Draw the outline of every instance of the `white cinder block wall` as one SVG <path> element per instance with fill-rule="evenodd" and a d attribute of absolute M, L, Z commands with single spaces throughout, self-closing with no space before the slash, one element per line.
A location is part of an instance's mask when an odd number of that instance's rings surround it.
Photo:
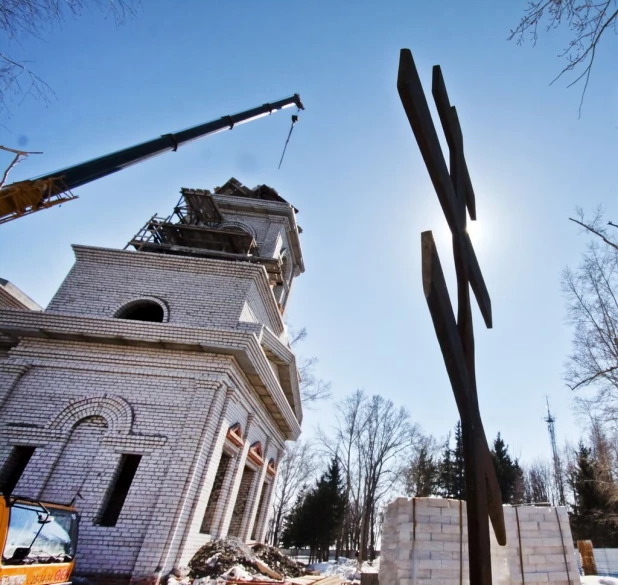
<path fill-rule="evenodd" d="M 240 539 L 264 538 L 276 474 L 286 439 L 298 438 L 302 413 L 294 356 L 289 347 L 281 314 L 294 277 L 304 270 L 293 207 L 284 201 L 252 199 L 250 193 L 240 197 L 229 195 L 214 196 L 221 206 L 225 222 L 253 234 L 261 257 L 288 263 L 284 284 L 275 286 L 261 263 L 75 246 L 76 262 L 45 312 L 0 307 L 0 339 L 8 351 L 0 354 L 0 467 L 21 446 L 36 447 L 13 493 L 67 503 L 75 497 L 81 519 L 76 572 L 96 577 L 102 583 L 158 583 L 174 566 L 185 565 L 204 542 L 227 535 L 231 522 Z M 103 526 L 100 517 L 124 456 L 142 456 L 115 526 Z M 141 300 L 153 301 L 163 308 L 163 322 L 146 322 L 115 318 L 120 308 Z M 230 457 L 219 494 L 208 523 L 203 522 L 219 465 L 223 455 Z M 233 425 L 240 425 L 240 437 L 229 435 Z"/>
<path fill-rule="evenodd" d="M 433 498 L 398 498 L 387 506 L 383 528 L 380 570 L 380 585 L 469 585 L 466 504 L 457 500 Z M 499 546 L 492 531 L 490 562 L 492 566 L 493 583 L 497 585 L 515 585 L 543 583 L 558 585 L 580 585 L 580 580 L 573 551 L 573 543 L 566 508 L 523 506 L 504 506 L 507 543 L 505 547 Z"/>

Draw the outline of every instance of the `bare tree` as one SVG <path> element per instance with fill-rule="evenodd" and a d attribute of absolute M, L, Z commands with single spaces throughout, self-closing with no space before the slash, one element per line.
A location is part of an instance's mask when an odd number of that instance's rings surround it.
<path fill-rule="evenodd" d="M 375 547 L 375 542 L 368 539 L 375 534 L 374 520 L 376 508 L 383 497 L 387 495 L 398 479 L 405 453 L 414 445 L 420 433 L 417 425 L 411 423 L 408 411 L 404 407 L 396 408 L 392 402 L 374 394 L 365 406 L 366 422 L 359 446 L 364 472 L 363 498 L 364 502 L 361 518 L 361 537 L 359 551 L 359 565 L 361 565 L 369 546 Z"/>
<path fill-rule="evenodd" d="M 331 388 L 331 383 L 317 377 L 315 369 L 319 361 L 317 357 L 312 357 L 308 358 L 300 355 L 297 358 L 297 364 L 300 380 L 300 385 L 301 399 L 304 407 L 309 408 L 315 403 L 324 400 L 330 399 L 332 395 Z M 299 330 L 290 329 L 290 346 L 294 348 L 307 338 L 307 329 L 304 327 Z"/>
<path fill-rule="evenodd" d="M 524 16 L 508 38 L 520 44 L 525 40 L 526 35 L 530 35 L 533 43 L 537 41 L 540 25 L 548 31 L 566 25 L 571 32 L 571 38 L 566 47 L 560 55 L 567 63 L 552 83 L 567 73 L 574 72 L 576 76 L 568 87 L 583 81 L 583 86 L 579 109 L 580 114 L 600 40 L 607 31 L 617 32 L 618 12 L 617 0 L 529 0 Z"/>
<path fill-rule="evenodd" d="M 562 286 L 566 301 L 569 321 L 574 326 L 573 343 L 573 352 L 569 357 L 565 379 L 572 390 L 590 390 L 587 394 L 578 396 L 576 400 L 580 409 L 602 423 L 618 422 L 618 246 L 609 228 L 615 229 L 614 224 L 603 225 L 602 211 L 598 210 L 592 221 L 586 221 L 582 211 L 578 209 L 578 219 L 571 219 L 600 239 L 589 242 L 583 255 L 581 263 L 577 270 L 565 269 L 562 278 Z"/>
<path fill-rule="evenodd" d="M 77 17 L 88 7 L 94 6 L 101 10 L 105 17 L 112 16 L 118 24 L 123 22 L 128 15 L 135 14 L 135 0 L 1 0 L 0 5 L 0 28 L 10 43 L 18 44 L 22 36 L 41 37 L 63 21 L 68 16 Z M 53 93 L 49 85 L 31 70 L 26 62 L 14 58 L 7 53 L 0 52 L 0 110 L 6 110 L 9 102 L 20 100 L 26 96 L 30 96 L 47 101 Z"/>
<path fill-rule="evenodd" d="M 345 550 L 348 557 L 352 548 L 358 548 L 358 536 L 355 532 L 354 527 L 358 526 L 360 490 L 355 488 L 361 476 L 357 460 L 359 439 L 363 432 L 365 421 L 363 415 L 363 407 L 367 398 L 363 390 L 357 390 L 345 398 L 343 402 L 336 405 L 336 418 L 337 422 L 334 433 L 334 438 L 326 434 L 318 427 L 318 438 L 330 457 L 337 456 L 344 474 L 344 499 L 345 503 L 344 518 L 337 544 L 336 556 Z"/>
<path fill-rule="evenodd" d="M 399 480 L 404 463 L 408 461 L 407 451 L 417 442 L 420 433 L 417 425 L 411 423 L 409 414 L 405 408 L 396 408 L 392 402 L 378 395 L 368 397 L 362 390 L 358 390 L 336 406 L 337 414 L 337 425 L 333 438 L 319 430 L 321 442 L 329 453 L 338 457 L 345 475 L 347 506 L 344 525 L 347 533 L 341 539 L 359 550 L 359 564 L 363 561 L 370 547 L 374 547 L 380 528 L 380 502 L 384 500 Z"/>
<path fill-rule="evenodd" d="M 314 447 L 310 443 L 300 442 L 287 443 L 284 456 L 279 466 L 279 471 L 267 537 L 267 541 L 276 546 L 279 542 L 284 519 L 290 511 L 300 491 L 312 481 L 316 472 L 316 456 Z"/>
<path fill-rule="evenodd" d="M 545 503 L 549 502 L 555 504 L 557 503 L 554 485 L 553 470 L 552 465 L 549 461 L 538 459 L 524 469 L 524 500 L 528 503 Z"/>

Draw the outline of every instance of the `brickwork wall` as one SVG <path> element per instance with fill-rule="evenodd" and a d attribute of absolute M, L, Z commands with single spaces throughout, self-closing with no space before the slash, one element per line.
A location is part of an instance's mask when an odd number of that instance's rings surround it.
<path fill-rule="evenodd" d="M 278 460 L 286 440 L 299 436 L 301 415 L 295 360 L 289 349 L 285 328 L 265 268 L 257 264 L 75 246 L 76 262 L 44 313 L 0 309 L 2 357 L 0 361 L 0 467 L 16 445 L 36 447 L 16 489 L 22 495 L 68 502 L 79 492 L 77 503 L 81 518 L 76 574 L 93 576 L 100 582 L 157 582 L 174 567 L 186 565 L 197 549 L 211 538 L 226 536 L 230 530 L 245 539 L 252 533 L 263 536 L 274 492 L 266 481 L 268 459 Z M 241 223 L 254 234 L 262 256 L 278 259 L 295 251 L 294 268 L 286 273 L 290 280 L 303 269 L 296 225 L 290 204 L 222 197 L 226 221 Z M 125 455 L 140 455 L 140 461 L 115 526 L 101 526 L 101 511 Z M 143 299 L 152 299 L 163 307 L 163 324 L 114 319 L 120 308 Z M 248 459 L 249 446 L 259 441 L 264 448 L 264 463 L 260 466 Z M 242 426 L 242 447 L 226 438 L 229 427 L 237 422 Z M 218 472 L 221 456 L 230 457 L 226 469 Z M 268 362 L 265 351 L 277 362 Z"/>
<path fill-rule="evenodd" d="M 399 498 L 387 506 L 383 528 L 380 570 L 380 582 L 386 585 L 469 585 L 466 506 L 463 501 L 434 498 Z M 494 585 L 550 583 L 557 585 L 579 585 L 579 576 L 574 555 L 570 528 L 565 508 L 525 506 L 518 507 L 504 506 L 507 541 L 506 547 L 499 546 L 492 531 L 491 561 Z"/>
<path fill-rule="evenodd" d="M 169 314 L 169 322 L 200 327 L 216 327 L 235 328 L 242 317 L 266 325 L 280 336 L 284 327 L 270 288 L 265 270 L 262 266 L 248 263 L 104 249 L 80 246 L 74 246 L 76 262 L 47 307 L 47 311 L 111 319 L 122 306 L 139 298 L 154 297 L 167 305 Z"/>
<path fill-rule="evenodd" d="M 233 358 L 221 355 L 189 353 L 44 340 L 25 339 L 0 366 L 5 405 L 0 411 L 0 465 L 5 461 L 14 445 L 33 445 L 37 448 L 19 483 L 17 492 L 32 497 L 52 497 L 66 502 L 72 498 L 60 485 L 72 490 L 84 481 L 77 504 L 82 516 L 77 573 L 112 571 L 121 574 L 149 574 L 159 567 L 171 568 L 180 558 L 189 559 L 206 538 L 199 538 L 199 521 L 194 524 L 191 516 L 195 503 L 208 498 L 221 452 L 213 451 L 232 424 L 239 421 L 246 427 L 250 409 L 253 422 L 248 441 L 273 439 L 273 445 L 283 446 L 284 437 L 262 404 L 256 399 Z M 116 527 L 101 527 L 94 523 L 122 453 L 137 453 L 143 456 Z M 83 419 L 97 420 L 96 432 L 103 432 L 95 448 Z M 219 392 L 223 380 L 229 392 L 227 413 L 222 414 L 227 391 Z M 85 434 L 84 441 L 72 442 L 71 438 Z M 228 507 L 234 505 L 235 497 L 227 500 Z"/>
<path fill-rule="evenodd" d="M 292 226 L 289 219 L 283 216 L 252 211 L 248 207 L 242 208 L 242 203 L 249 203 L 250 206 L 276 209 L 282 211 L 290 210 L 289 204 L 252 200 L 244 202 L 235 197 L 218 195 L 213 195 L 214 200 L 223 207 L 225 219 L 230 223 L 235 222 L 246 225 L 254 236 L 259 250 L 260 256 L 264 257 L 275 258 L 280 254 L 282 248 L 290 248 L 287 232 L 291 229 L 296 229 L 296 225 Z"/>

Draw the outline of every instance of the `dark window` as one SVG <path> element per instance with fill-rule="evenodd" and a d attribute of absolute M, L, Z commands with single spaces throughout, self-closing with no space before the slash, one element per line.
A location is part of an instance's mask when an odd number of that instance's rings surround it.
<path fill-rule="evenodd" d="M 2 467 L 0 474 L 0 491 L 5 495 L 10 495 L 18 483 L 30 460 L 35 451 L 35 447 L 29 446 L 15 446 L 12 450 L 8 458 Z"/>
<path fill-rule="evenodd" d="M 99 522 L 100 526 L 115 526 L 119 517 L 141 459 L 141 455 L 127 454 L 123 454 L 119 464 L 113 481 L 108 493 Z"/>
<path fill-rule="evenodd" d="M 152 322 L 163 322 L 164 318 L 164 311 L 161 305 L 154 301 L 146 300 L 132 303 L 123 308 L 116 314 L 116 318 Z"/>
<path fill-rule="evenodd" d="M 252 532 L 251 536 L 251 540 L 256 540 L 260 526 L 261 518 L 270 493 L 270 485 L 264 481 L 256 515 Z"/>
<path fill-rule="evenodd" d="M 229 456 L 223 453 L 220 460 L 207 506 L 202 522 L 200 532 L 204 534 L 211 534 L 213 529 L 213 523 L 219 502 L 225 478 L 231 459 Z"/>

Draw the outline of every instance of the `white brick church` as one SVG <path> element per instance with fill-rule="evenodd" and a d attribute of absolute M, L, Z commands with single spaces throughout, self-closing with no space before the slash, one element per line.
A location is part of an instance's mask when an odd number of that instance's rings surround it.
<path fill-rule="evenodd" d="M 0 287 L 0 458 L 2 487 L 18 495 L 64 503 L 74 501 L 81 515 L 76 574 L 93 576 L 106 583 L 135 581 L 155 583 L 174 567 L 185 565 L 200 546 L 212 538 L 233 535 L 245 540 L 263 540 L 284 441 L 298 438 L 302 416 L 296 362 L 288 343 L 282 317 L 294 278 L 304 271 L 295 208 L 266 185 L 249 190 L 234 179 L 212 192 L 185 188 L 172 216 L 151 218 L 123 251 L 74 245 L 76 262 L 45 311 L 6 286 Z"/>

